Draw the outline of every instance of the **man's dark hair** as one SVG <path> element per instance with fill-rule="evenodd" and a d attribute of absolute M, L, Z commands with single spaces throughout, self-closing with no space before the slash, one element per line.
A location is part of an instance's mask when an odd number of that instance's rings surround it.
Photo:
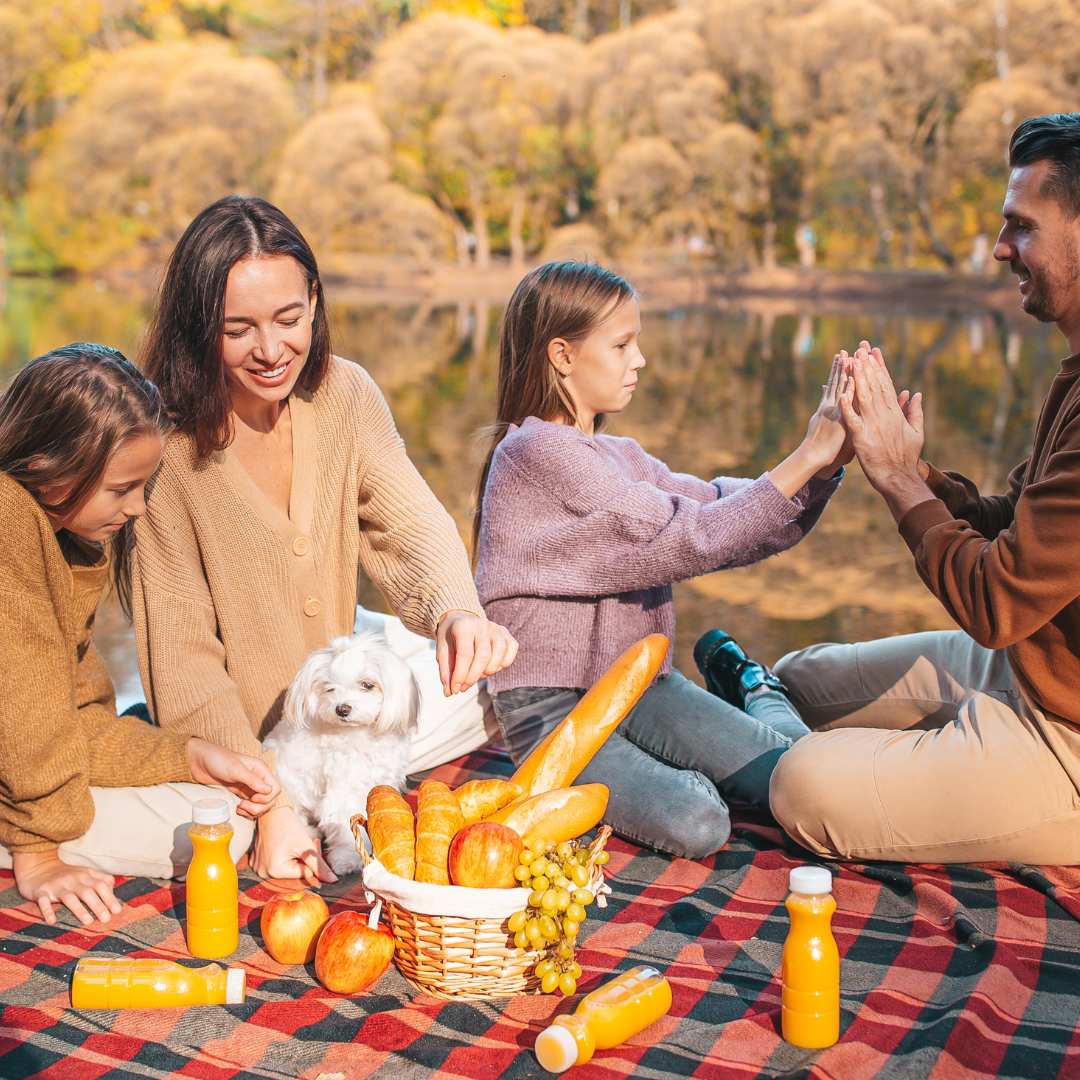
<path fill-rule="evenodd" d="M 1050 163 L 1042 194 L 1054 197 L 1065 211 L 1075 217 L 1080 215 L 1080 113 L 1058 113 L 1027 119 L 1018 126 L 1012 136 L 1009 148 L 1009 168 L 1028 166 L 1044 159 Z"/>

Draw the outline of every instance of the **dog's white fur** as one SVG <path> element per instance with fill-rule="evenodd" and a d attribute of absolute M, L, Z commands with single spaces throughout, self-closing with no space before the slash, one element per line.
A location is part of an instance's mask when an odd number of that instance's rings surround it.
<path fill-rule="evenodd" d="M 307 658 L 286 693 L 282 720 L 264 740 L 264 747 L 275 752 L 277 776 L 301 819 L 319 831 L 324 839 L 324 854 L 337 874 L 352 872 L 361 865 L 349 824 L 351 815 L 365 812 L 368 790 L 379 784 L 402 788 L 420 708 L 420 689 L 410 667 L 390 649 L 385 635 L 373 629 L 337 638 Z"/>

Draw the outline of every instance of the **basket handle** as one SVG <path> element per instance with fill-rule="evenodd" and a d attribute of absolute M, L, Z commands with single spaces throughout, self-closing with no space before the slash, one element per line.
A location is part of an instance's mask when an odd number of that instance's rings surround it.
<path fill-rule="evenodd" d="M 350 820 L 350 825 L 354 838 L 356 849 L 360 856 L 364 866 L 370 865 L 373 860 L 373 856 L 368 852 L 367 847 L 364 841 L 362 829 L 365 829 L 367 825 L 367 820 L 365 816 L 361 814 L 354 814 Z"/>

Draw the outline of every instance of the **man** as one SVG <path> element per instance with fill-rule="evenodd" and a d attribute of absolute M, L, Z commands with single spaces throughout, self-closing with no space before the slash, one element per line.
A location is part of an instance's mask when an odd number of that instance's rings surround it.
<path fill-rule="evenodd" d="M 1017 275 L 1024 310 L 1041 321 L 1057 323 L 1073 354 L 1063 362 L 1044 404 L 1030 458 L 1010 473 L 1007 495 L 981 496 L 970 481 L 924 462 L 921 398 L 897 397 L 879 351 L 864 343 L 853 360 L 854 396 L 849 388 L 840 403 L 860 462 L 871 484 L 883 496 L 916 560 L 919 574 L 961 627 L 960 631 L 924 633 L 853 645 L 824 644 L 783 657 L 776 669 L 813 732 L 781 757 L 770 784 L 772 812 L 792 837 L 822 856 L 919 862 L 1017 861 L 1047 864 L 1080 864 L 1080 145 L 1080 114 L 1059 114 L 1024 121 L 1012 136 L 1005 220 L 993 254 Z"/>

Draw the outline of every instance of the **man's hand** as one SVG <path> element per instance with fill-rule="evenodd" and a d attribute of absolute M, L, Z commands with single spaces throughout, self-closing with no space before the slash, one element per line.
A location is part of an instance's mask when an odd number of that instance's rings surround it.
<path fill-rule="evenodd" d="M 113 914 L 119 914 L 122 906 L 113 893 L 114 877 L 89 868 L 67 865 L 60 860 L 57 849 L 44 852 L 13 852 L 13 870 L 16 884 L 20 893 L 24 898 L 37 904 L 47 924 L 55 925 L 57 920 L 54 908 L 58 905 L 67 906 L 85 926 L 97 919 L 106 924 Z"/>
<path fill-rule="evenodd" d="M 300 878 L 305 886 L 317 887 L 320 881 L 334 882 L 338 878 L 323 859 L 320 842 L 312 838 L 291 807 L 279 807 L 269 811 L 259 821 L 250 860 L 251 867 L 259 876 L 280 879 Z"/>
<path fill-rule="evenodd" d="M 898 397 L 880 351 L 864 341 L 851 360 L 854 391 L 851 381 L 840 399 L 840 406 L 860 464 L 870 483 L 885 499 L 897 523 L 916 504 L 935 498 L 923 479 L 921 456 L 924 440 L 921 394 L 909 395 L 907 391 Z"/>
<path fill-rule="evenodd" d="M 222 787 L 241 798 L 237 811 L 244 816 L 254 819 L 268 812 L 280 793 L 280 785 L 273 773 L 261 759 L 235 752 L 193 736 L 187 744 L 188 767 L 195 783 Z"/>
<path fill-rule="evenodd" d="M 517 655 L 518 643 L 505 628 L 471 612 L 449 611 L 439 621 L 436 637 L 437 647 L 436 653 L 445 697 L 466 690 L 482 678 L 493 674 L 509 666 Z"/>

